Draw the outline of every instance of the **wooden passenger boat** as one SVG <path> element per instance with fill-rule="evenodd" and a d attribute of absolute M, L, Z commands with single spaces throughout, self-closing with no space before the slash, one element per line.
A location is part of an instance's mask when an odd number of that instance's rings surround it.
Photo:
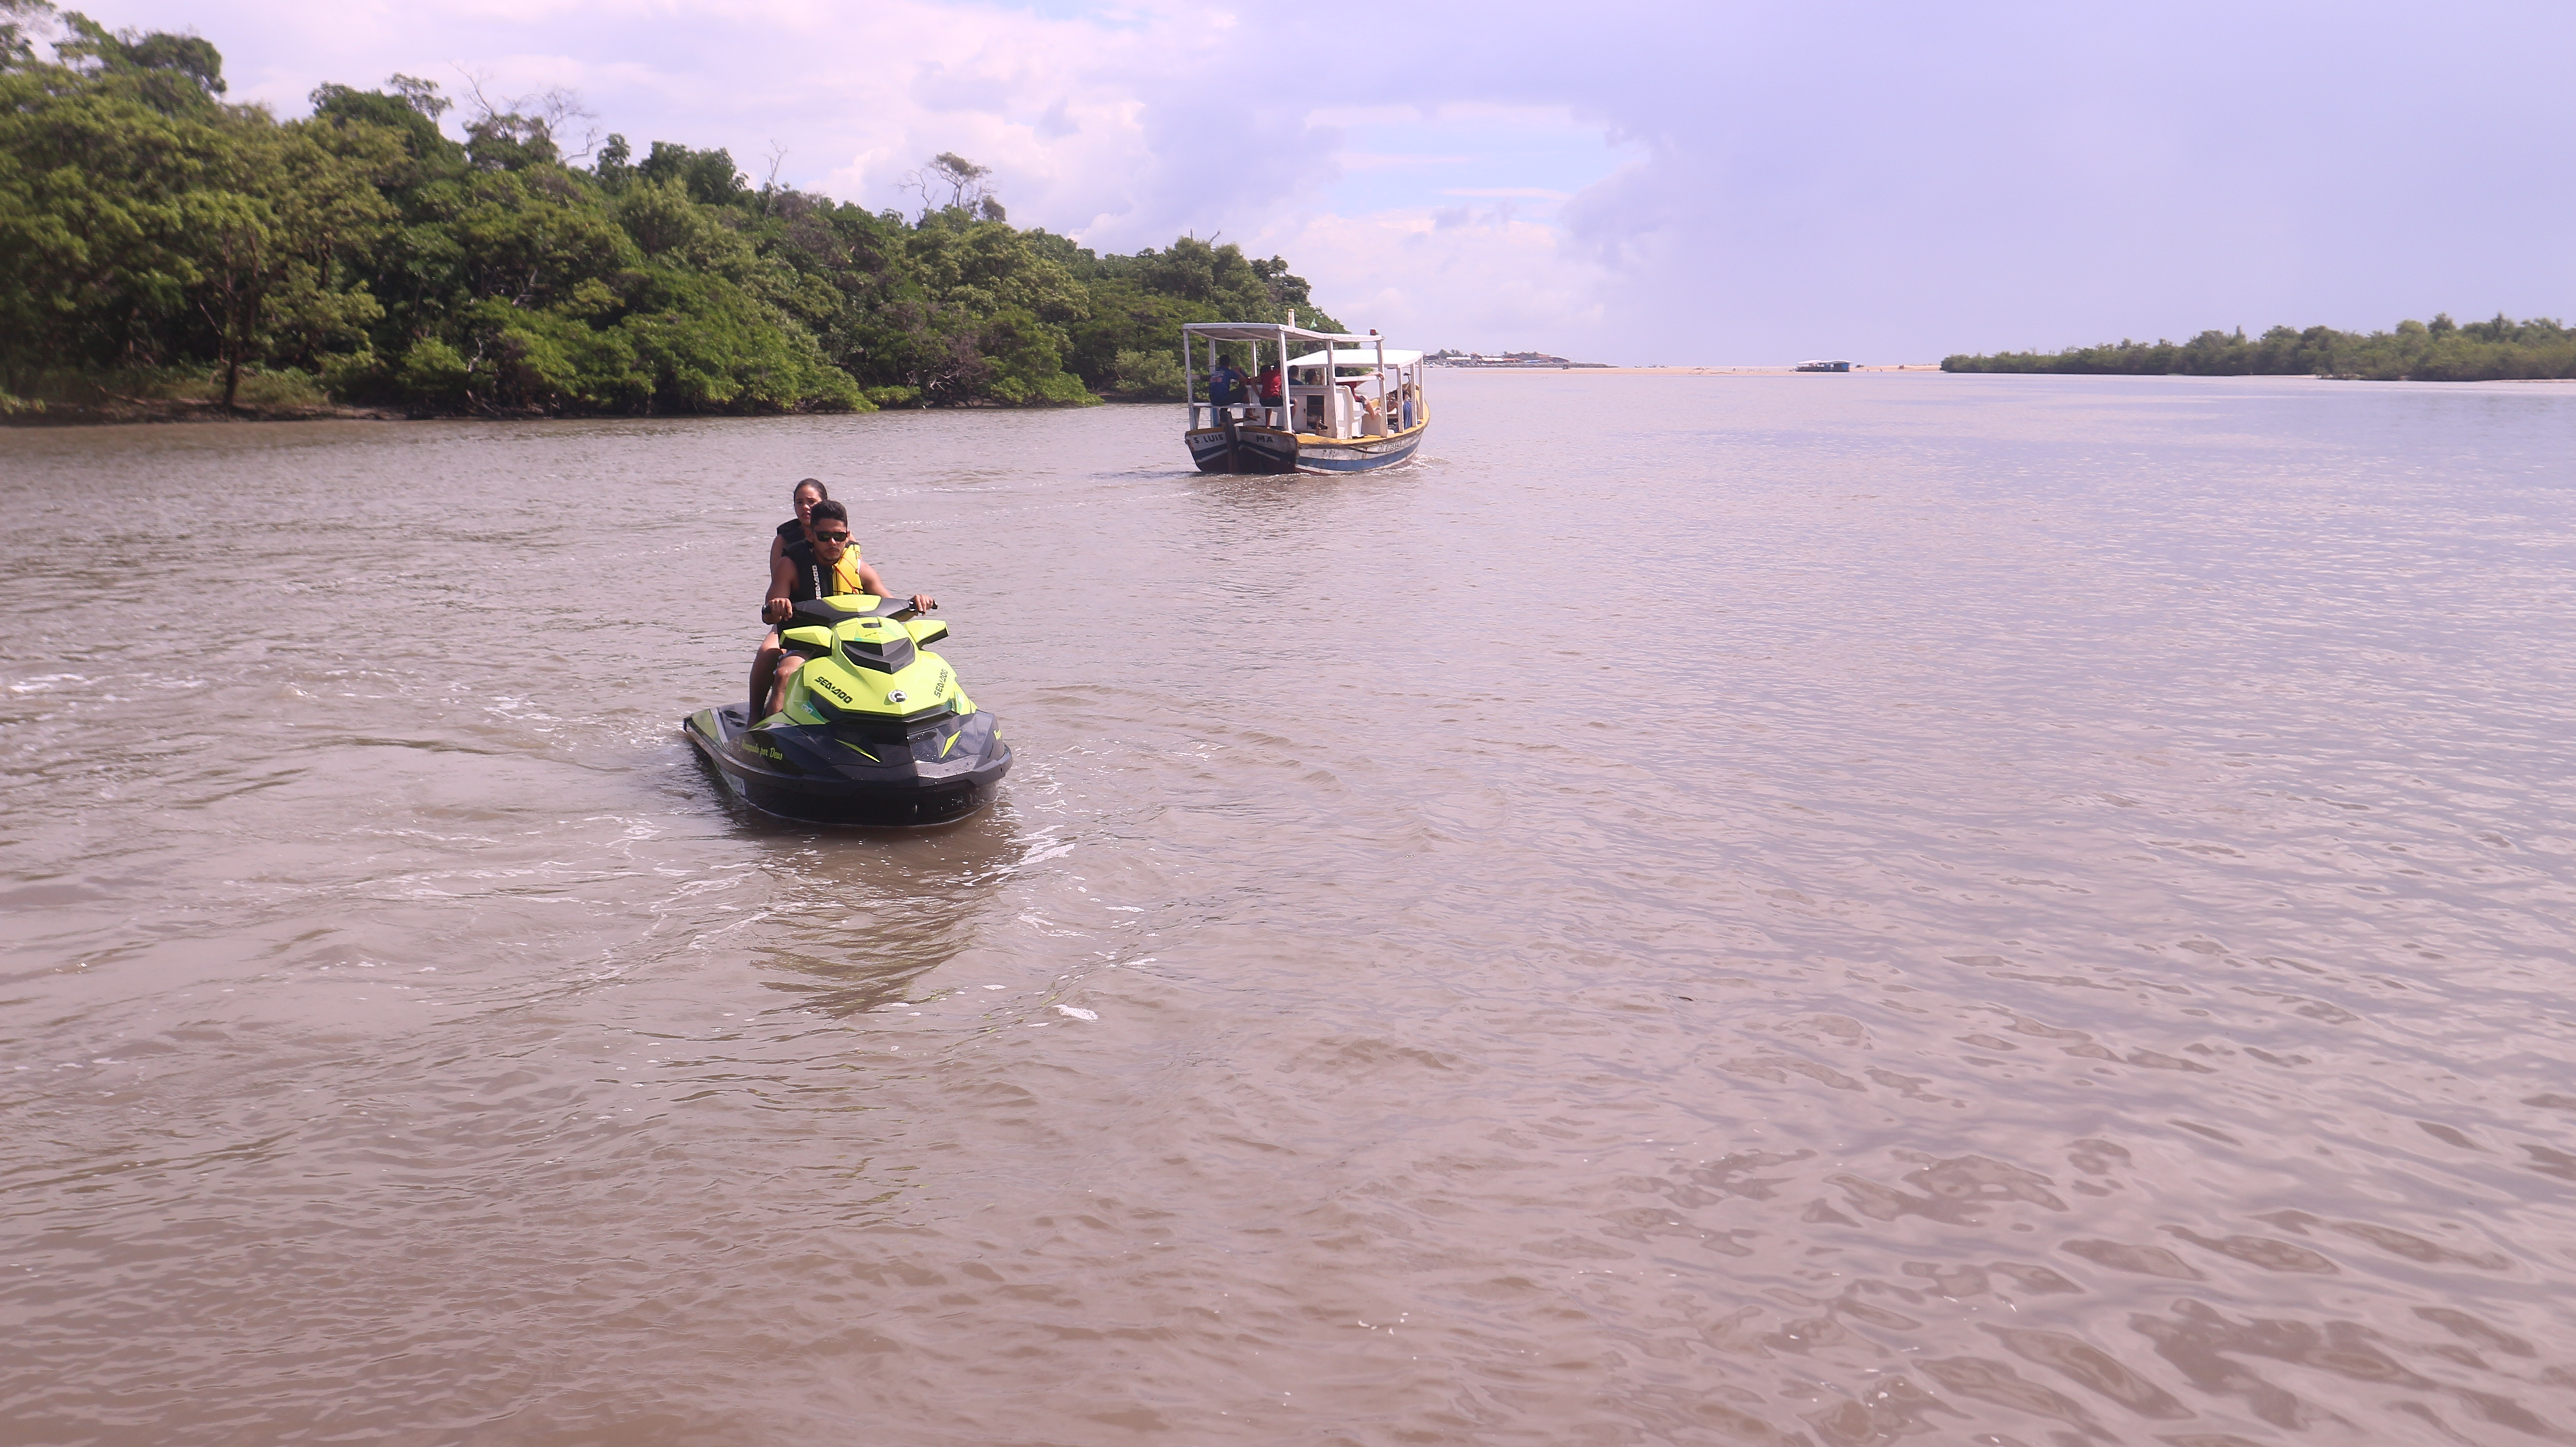
<path fill-rule="evenodd" d="M 1412 458 L 1428 427 L 1421 352 L 1389 349 L 1375 332 L 1364 335 L 1317 332 L 1277 323 L 1189 323 L 1182 330 L 1188 416 L 1185 438 L 1192 459 L 1201 472 L 1261 474 L 1353 472 L 1395 465 Z M 1220 358 L 1235 365 L 1249 379 L 1278 368 L 1281 385 L 1268 397 L 1256 385 L 1249 395 L 1222 403 L 1213 401 L 1208 382 Z"/>

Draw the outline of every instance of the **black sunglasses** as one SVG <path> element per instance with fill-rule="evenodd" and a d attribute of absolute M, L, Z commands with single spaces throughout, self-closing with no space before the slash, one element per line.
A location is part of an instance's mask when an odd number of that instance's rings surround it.
<path fill-rule="evenodd" d="M 837 532 L 818 532 L 814 533 L 817 541 L 822 541 L 846 543 L 852 535 L 847 531 Z"/>

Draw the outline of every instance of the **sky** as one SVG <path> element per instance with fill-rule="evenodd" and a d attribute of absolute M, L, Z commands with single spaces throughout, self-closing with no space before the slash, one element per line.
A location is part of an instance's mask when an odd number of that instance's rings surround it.
<path fill-rule="evenodd" d="M 1535 349 L 1620 364 L 1730 365 L 1838 356 L 1875 364 L 2283 323 L 2365 330 L 2436 314 L 2576 317 L 2576 3 L 2540 3 L 2154 3 L 1618 3 L 1345 4 L 1055 0 L 73 0 L 110 27 L 199 32 L 224 52 L 231 95 L 295 117 L 325 80 L 372 88 L 399 71 L 502 102 L 559 87 L 579 95 L 601 133 L 729 149 L 745 172 L 878 208 L 917 208 L 902 179 L 943 150 L 989 165 L 1012 220 L 1122 253 L 1192 234 L 1286 257 L 1340 321 L 1428 348 Z"/>

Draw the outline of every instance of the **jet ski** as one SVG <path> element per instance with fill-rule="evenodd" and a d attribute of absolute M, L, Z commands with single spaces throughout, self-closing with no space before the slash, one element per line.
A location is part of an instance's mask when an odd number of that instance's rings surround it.
<path fill-rule="evenodd" d="M 686 719 L 683 731 L 734 794 L 765 812 L 805 821 L 837 824 L 910 826 L 946 824 L 964 818 L 990 803 L 1012 760 L 993 715 L 977 709 L 957 683 L 950 664 L 927 647 L 948 636 L 946 624 L 917 616 L 908 602 L 858 594 L 798 602 L 780 629 L 781 647 L 805 660 L 790 678 L 780 712 L 753 721 L 741 704 L 702 709 Z"/>

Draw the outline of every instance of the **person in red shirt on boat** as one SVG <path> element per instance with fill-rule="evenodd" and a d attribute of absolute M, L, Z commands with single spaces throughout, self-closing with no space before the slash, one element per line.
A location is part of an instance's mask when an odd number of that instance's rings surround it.
<path fill-rule="evenodd" d="M 1262 369 L 1253 382 L 1253 389 L 1265 410 L 1283 408 L 1283 377 L 1279 364 L 1274 361 Z M 1285 426 L 1284 408 L 1280 413 L 1277 425 Z"/>

